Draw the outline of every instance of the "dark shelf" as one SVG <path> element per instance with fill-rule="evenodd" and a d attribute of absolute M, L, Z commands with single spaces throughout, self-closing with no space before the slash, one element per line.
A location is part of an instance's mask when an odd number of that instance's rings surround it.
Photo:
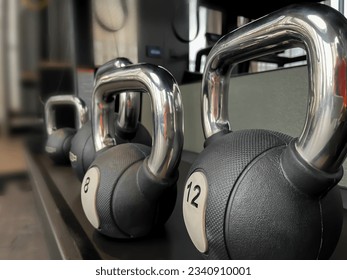
<path fill-rule="evenodd" d="M 177 203 L 173 213 L 165 226 L 146 238 L 134 240 L 117 240 L 106 237 L 97 232 L 88 222 L 83 212 L 80 200 L 80 184 L 72 169 L 68 166 L 58 166 L 53 164 L 49 158 L 42 154 L 27 151 L 27 159 L 30 173 L 34 183 L 34 190 L 42 215 L 43 222 L 46 227 L 47 236 L 52 258 L 61 259 L 122 259 L 126 260 L 151 259 L 157 260 L 162 259 L 171 260 L 200 259 L 202 258 L 191 242 L 184 226 L 182 212 L 182 200 L 183 190 L 179 187 Z M 185 179 L 190 163 L 182 161 L 180 169 L 181 178 Z M 183 185 L 182 179 L 179 180 L 178 187 Z"/>
<path fill-rule="evenodd" d="M 196 154 L 184 151 L 180 167 L 180 179 L 178 183 L 178 195 L 175 209 L 165 226 L 148 237 L 135 240 L 119 240 L 106 237 L 97 232 L 88 222 L 83 212 L 80 200 L 80 183 L 70 167 L 54 165 L 49 158 L 40 152 L 27 150 L 27 160 L 35 194 L 46 231 L 52 259 L 102 259 L 145 260 L 149 259 L 158 260 L 176 260 L 203 259 L 195 248 L 189 238 L 184 225 L 182 211 L 183 181 Z M 331 259 L 340 260 L 347 260 L 347 188 L 340 188 L 344 204 L 344 224 L 339 243 Z M 36 142 L 35 148 L 39 147 Z"/>

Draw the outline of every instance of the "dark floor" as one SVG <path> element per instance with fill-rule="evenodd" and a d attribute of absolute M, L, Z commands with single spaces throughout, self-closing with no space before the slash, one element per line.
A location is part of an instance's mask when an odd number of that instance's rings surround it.
<path fill-rule="evenodd" d="M 0 259 L 13 260 L 24 260 L 31 259 L 35 260 L 44 259 L 49 259 L 49 255 L 46 243 L 43 229 L 36 206 L 32 190 L 28 176 L 24 156 L 24 151 L 21 139 L 17 137 L 15 138 L 0 138 L 0 232 Z"/>

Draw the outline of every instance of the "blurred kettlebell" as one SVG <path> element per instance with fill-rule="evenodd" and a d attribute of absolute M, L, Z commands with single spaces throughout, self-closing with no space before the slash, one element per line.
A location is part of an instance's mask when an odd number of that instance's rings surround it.
<path fill-rule="evenodd" d="M 154 130 L 151 148 L 142 144 L 132 143 L 126 143 L 114 146 L 99 154 L 90 166 L 82 181 L 81 196 L 83 209 L 90 223 L 101 233 L 108 236 L 118 238 L 133 238 L 145 236 L 164 223 L 170 216 L 176 202 L 176 183 L 178 179 L 178 166 L 183 145 L 183 113 L 180 92 L 177 83 L 170 73 L 163 68 L 149 64 L 126 65 L 102 77 L 95 84 L 93 95 L 93 138 L 96 151 L 100 151 L 109 145 L 113 145 L 114 141 L 110 136 L 114 127 L 113 122 L 109 121 L 106 102 L 110 94 L 109 89 L 117 93 L 131 90 L 135 93 L 146 92 L 150 95 L 153 113 Z"/>
<path fill-rule="evenodd" d="M 114 113 L 114 100 L 111 96 L 107 105 L 110 110 L 109 113 L 110 117 L 114 119 L 114 127 L 113 135 L 116 144 L 130 142 L 141 143 L 148 146 L 151 146 L 151 136 L 144 126 L 140 123 L 138 121 L 140 113 L 140 94 L 129 92 L 124 92 L 119 95 L 119 113 Z M 71 148 L 69 154 L 71 165 L 81 182 L 85 173 L 88 169 L 90 165 L 95 158 L 95 150 L 92 135 L 92 123 L 90 119 L 76 134 L 72 140 Z M 127 58 L 116 58 L 99 67 L 95 74 L 94 83 L 108 73 L 112 73 L 113 70 L 119 68 L 132 64 Z"/>
<path fill-rule="evenodd" d="M 46 129 L 48 137 L 46 143 L 45 150 L 50 158 L 57 164 L 64 164 L 69 162 L 69 153 L 72 139 L 78 129 L 82 127 L 82 125 L 88 121 L 88 111 L 86 106 L 84 102 L 79 98 L 75 96 L 71 95 L 58 95 L 50 97 L 46 102 L 45 105 L 45 115 Z M 58 128 L 56 120 L 57 116 L 56 110 L 57 106 L 73 106 L 75 110 L 75 128 L 70 127 L 66 127 Z"/>
<path fill-rule="evenodd" d="M 202 93 L 202 120 L 205 139 L 205 147 L 191 167 L 186 180 L 183 202 L 183 214 L 187 230 L 195 246 L 208 259 L 328 259 L 334 251 L 341 232 L 343 213 L 343 208 L 338 183 L 343 174 L 342 164 L 347 152 L 346 146 L 347 130 L 346 123 L 347 23 L 342 14 L 327 6 L 318 4 L 310 5 L 293 5 L 277 11 L 250 23 L 224 36 L 213 48 L 209 54 L 203 76 Z M 309 101 L 305 125 L 299 138 L 293 138 L 278 132 L 263 130 L 248 130 L 231 132 L 228 119 L 227 104 L 231 69 L 233 64 L 298 45 L 306 47 L 308 61 L 309 83 Z"/>

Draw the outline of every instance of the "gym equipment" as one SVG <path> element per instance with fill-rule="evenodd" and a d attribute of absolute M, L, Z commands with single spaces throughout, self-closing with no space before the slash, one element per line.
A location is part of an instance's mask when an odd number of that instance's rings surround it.
<path fill-rule="evenodd" d="M 109 96 L 107 104 L 108 108 L 108 117 L 111 121 L 114 120 L 114 128 L 112 133 L 115 144 L 130 142 L 141 143 L 148 146 L 151 146 L 151 136 L 144 126 L 138 122 L 140 111 L 141 101 L 139 93 L 125 92 L 119 95 L 119 113 L 114 113 L 115 102 L 111 95 Z M 69 155 L 71 165 L 81 182 L 85 173 L 95 158 L 95 150 L 92 137 L 91 119 L 76 133 L 76 134 L 72 141 L 71 148 Z M 133 64 L 126 58 L 116 58 L 99 67 L 99 68 L 96 72 L 94 81 L 96 82 L 104 75 L 118 68 L 124 67 L 126 65 Z"/>
<path fill-rule="evenodd" d="M 55 163 L 60 164 L 64 164 L 69 162 L 69 153 L 72 139 L 78 129 L 82 127 L 82 125 L 88 121 L 88 112 L 87 108 L 85 104 L 82 100 L 75 96 L 71 95 L 56 95 L 48 98 L 45 104 L 45 112 L 46 130 L 48 136 L 46 144 L 45 149 L 49 156 Z M 75 110 L 75 128 L 71 127 L 67 127 L 57 128 L 57 119 L 56 106 L 73 106 Z"/>
<path fill-rule="evenodd" d="M 343 174 L 342 164 L 346 155 L 346 119 L 347 23 L 345 17 L 335 10 L 327 6 L 319 4 L 289 6 L 250 23 L 226 35 L 218 41 L 209 54 L 203 76 L 202 93 L 202 121 L 205 138 L 205 147 L 192 166 L 187 177 L 183 200 L 183 213 L 187 230 L 195 246 L 207 259 L 326 259 L 330 257 L 338 241 L 342 225 L 343 210 L 338 183 Z M 308 60 L 309 84 L 309 100 L 305 125 L 299 138 L 293 138 L 278 132 L 262 130 L 248 130 L 231 132 L 228 116 L 227 102 L 231 69 L 234 64 L 294 46 L 300 46 L 306 49 Z"/>
<path fill-rule="evenodd" d="M 123 91 L 142 92 L 147 92 L 150 96 L 153 113 L 154 128 L 151 148 L 142 144 L 128 143 L 117 145 L 97 155 L 83 179 L 81 190 L 81 198 L 84 211 L 90 223 L 101 233 L 108 236 L 118 238 L 134 238 L 147 235 L 157 227 L 165 223 L 174 208 L 176 197 L 176 183 L 178 179 L 178 166 L 183 145 L 183 112 L 180 92 L 176 81 L 168 71 L 161 67 L 149 64 L 139 64 L 135 65 L 128 65 L 101 76 L 95 83 L 93 98 L 92 124 L 94 145 L 97 152 L 113 144 L 115 140 L 109 136 L 113 134 L 113 121 L 107 118 L 109 109 L 106 102 L 110 94 L 109 90 L 118 93 Z"/>

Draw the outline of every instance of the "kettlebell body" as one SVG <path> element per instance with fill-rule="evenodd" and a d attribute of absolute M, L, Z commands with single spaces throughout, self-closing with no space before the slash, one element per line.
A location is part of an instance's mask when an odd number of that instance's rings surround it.
<path fill-rule="evenodd" d="M 69 157 L 71 165 L 76 174 L 80 181 L 82 180 L 84 175 L 90 164 L 95 158 L 95 151 L 93 143 L 92 135 L 91 130 L 91 121 L 89 120 L 86 124 L 82 126 L 82 128 L 77 131 L 76 135 L 72 138 L 71 148 L 69 152 Z"/>
<path fill-rule="evenodd" d="M 288 181 L 282 168 L 281 159 L 286 148 L 292 140 L 289 136 L 279 133 L 262 130 L 248 130 L 229 133 L 208 144 L 191 167 L 186 185 L 192 184 L 190 195 L 185 191 L 184 205 L 191 208 L 192 199 L 199 194 L 196 203 L 199 201 L 197 210 L 205 209 L 205 222 L 200 215 L 199 226 L 203 235 L 192 232 L 199 227 L 189 228 L 192 237 L 198 239 L 194 242 L 201 243 L 199 250 L 205 253 L 205 257 L 212 259 L 325 259 L 332 254 L 338 240 L 343 218 L 342 203 L 338 188 L 334 187 L 324 194 L 310 195 L 301 190 L 305 186 L 295 186 Z M 185 215 L 186 225 L 189 226 L 190 212 L 186 210 Z M 206 181 L 197 180 L 195 172 L 204 177 Z M 206 201 L 199 200 L 204 194 L 208 194 Z M 199 191 L 193 191 L 195 186 L 199 186 Z M 340 171 L 336 179 L 341 176 Z"/>
<path fill-rule="evenodd" d="M 93 194 L 92 197 L 96 197 L 96 209 L 84 210 L 94 212 L 93 226 L 98 229 L 103 234 L 111 237 L 120 238 L 131 238 L 145 235 L 159 225 L 165 223 L 172 211 L 176 201 L 176 184 L 171 185 L 164 182 L 160 184 L 144 180 L 142 174 L 143 170 L 140 170 L 144 160 L 150 153 L 150 147 L 139 144 L 120 144 L 100 153 L 92 164 L 82 183 L 82 190 L 85 196 Z M 89 207 L 94 203 L 88 203 Z M 152 190 L 153 186 L 157 188 Z"/>
<path fill-rule="evenodd" d="M 61 128 L 56 130 L 50 135 L 49 135 L 46 143 L 45 150 L 49 156 L 55 163 L 60 164 L 64 164 L 68 163 L 69 159 L 69 153 L 71 145 L 72 139 L 76 132 L 76 129 L 72 128 Z"/>
<path fill-rule="evenodd" d="M 222 37 L 212 49 L 208 56 L 203 76 L 201 101 L 203 131 L 205 136 L 205 148 L 193 164 L 186 181 L 183 200 L 183 214 L 188 233 L 195 246 L 206 258 L 217 259 L 328 259 L 334 251 L 342 229 L 343 209 L 338 184 L 343 175 L 342 164 L 346 156 L 346 111 L 345 94 L 346 90 L 345 75 L 347 71 L 347 20 L 335 10 L 327 6 L 319 4 L 306 4 L 304 5 L 293 5 L 277 11 L 250 23 Z M 263 130 L 249 130 L 232 132 L 228 118 L 228 99 L 231 67 L 236 63 L 295 46 L 304 46 L 307 54 L 309 81 L 309 100 L 305 124 L 299 138 L 293 138 L 278 132 Z"/>

